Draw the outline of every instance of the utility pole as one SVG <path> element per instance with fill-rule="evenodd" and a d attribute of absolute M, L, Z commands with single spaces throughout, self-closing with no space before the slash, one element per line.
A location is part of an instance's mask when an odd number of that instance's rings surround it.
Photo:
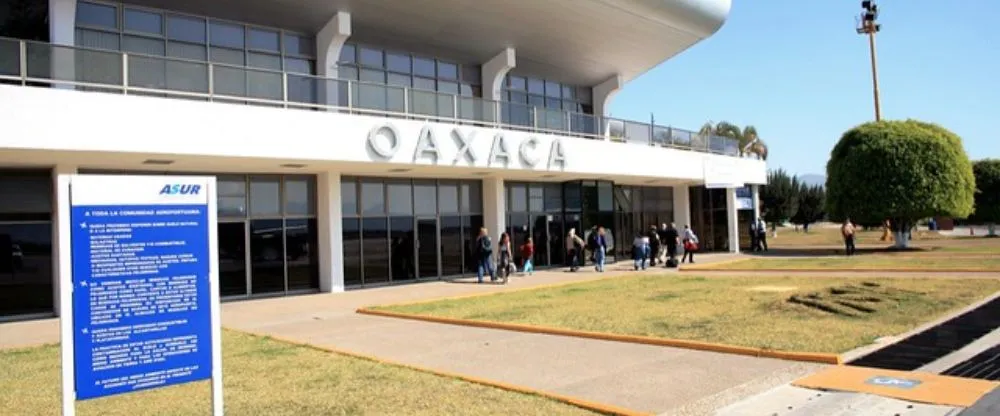
<path fill-rule="evenodd" d="M 876 44 L 875 39 L 876 33 L 880 31 L 880 26 L 877 22 L 879 12 L 878 7 L 873 0 L 866 0 L 861 2 L 863 11 L 857 24 L 856 30 L 858 34 L 864 34 L 868 36 L 869 40 L 870 56 L 874 102 L 875 120 L 880 122 L 881 118 L 880 98 L 879 93 L 877 69 Z"/>

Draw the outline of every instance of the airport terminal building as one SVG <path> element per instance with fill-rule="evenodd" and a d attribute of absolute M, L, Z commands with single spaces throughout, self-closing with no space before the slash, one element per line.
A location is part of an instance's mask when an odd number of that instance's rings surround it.
<path fill-rule="evenodd" d="M 605 226 L 616 240 L 610 257 L 628 258 L 634 233 L 659 223 L 691 224 L 706 250 L 738 250 L 739 231 L 758 206 L 737 191 L 765 183 L 766 163 L 743 155 L 736 141 L 663 124 L 607 118 L 609 102 L 622 85 L 718 31 L 728 14 L 731 0 L 294 0 L 48 0 L 45 40 L 0 37 L 0 260 L 0 320 L 57 315 L 59 253 L 59 207 L 70 199 L 56 184 L 72 174 L 157 175 L 214 175 L 217 179 L 219 264 L 223 299 L 338 291 L 389 284 L 475 275 L 472 244 L 481 226 L 496 240 L 502 230 L 511 233 L 515 246 L 531 236 L 536 243 L 536 267 L 565 264 L 564 238 L 568 230 Z"/>

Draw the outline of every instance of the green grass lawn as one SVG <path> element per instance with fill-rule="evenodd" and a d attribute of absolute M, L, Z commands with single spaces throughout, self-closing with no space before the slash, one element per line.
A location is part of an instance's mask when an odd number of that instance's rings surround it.
<path fill-rule="evenodd" d="M 987 256 L 974 258 L 966 256 L 951 257 L 939 255 L 929 255 L 923 256 L 916 255 L 858 255 L 850 257 L 845 256 L 769 258 L 765 257 L 753 258 L 748 260 L 716 264 L 709 264 L 704 267 L 715 269 L 745 270 L 768 269 L 830 269 L 831 271 L 839 269 L 905 269 L 948 270 L 971 269 L 989 271 L 995 270 L 1000 272 L 1000 257 L 991 257 Z"/>
<path fill-rule="evenodd" d="M 330 353 L 236 332 L 223 331 L 225 408 L 227 415 L 403 415 L 484 414 L 585 415 L 594 413 L 539 397 L 511 392 L 403 368 Z M 60 359 L 58 345 L 25 349 L 0 351 L 0 415 L 58 415 L 60 411 Z M 77 403 L 79 415 L 210 415 L 210 385 L 206 381 L 92 400 Z"/>
<path fill-rule="evenodd" d="M 477 320 L 526 324 L 600 332 L 692 340 L 789 351 L 840 353 L 871 342 L 878 337 L 898 334 L 1000 290 L 1000 279 L 877 279 L 798 277 L 704 277 L 670 274 L 621 277 L 557 287 L 505 293 L 479 297 L 405 305 L 392 305 L 376 308 L 398 312 Z M 879 286 L 865 286 L 865 281 Z"/>

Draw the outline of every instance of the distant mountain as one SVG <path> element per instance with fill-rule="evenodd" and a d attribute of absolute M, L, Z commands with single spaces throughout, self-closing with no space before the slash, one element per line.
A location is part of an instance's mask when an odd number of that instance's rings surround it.
<path fill-rule="evenodd" d="M 806 184 L 810 186 L 820 185 L 825 186 L 826 179 L 825 175 L 819 174 L 806 174 L 798 176 L 799 181 Z"/>

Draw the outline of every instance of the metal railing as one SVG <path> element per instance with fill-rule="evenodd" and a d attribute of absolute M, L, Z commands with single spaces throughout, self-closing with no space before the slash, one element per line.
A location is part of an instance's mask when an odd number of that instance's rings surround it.
<path fill-rule="evenodd" d="M 127 53 L 14 39 L 0 38 L 0 83 L 153 96 L 287 108 L 320 110 L 424 120 L 509 129 L 689 150 L 735 156 L 741 155 L 737 140 L 731 138 L 704 134 L 672 127 L 485 99 L 361 81 L 327 78 L 309 75 L 160 56 Z"/>

